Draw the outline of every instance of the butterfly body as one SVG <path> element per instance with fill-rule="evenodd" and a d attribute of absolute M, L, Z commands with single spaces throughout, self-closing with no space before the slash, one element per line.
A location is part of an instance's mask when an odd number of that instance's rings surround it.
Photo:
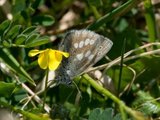
<path fill-rule="evenodd" d="M 69 58 L 64 58 L 60 66 L 56 72 L 57 76 L 56 78 L 57 82 L 61 83 L 70 84 L 72 79 L 76 76 L 80 74 L 91 66 L 93 65 L 101 59 L 109 51 L 113 44 L 112 41 L 105 37 L 94 32 L 87 30 L 73 30 L 69 32 L 68 32 L 65 37 L 64 40 L 61 45 L 63 51 L 67 52 L 70 54 Z"/>

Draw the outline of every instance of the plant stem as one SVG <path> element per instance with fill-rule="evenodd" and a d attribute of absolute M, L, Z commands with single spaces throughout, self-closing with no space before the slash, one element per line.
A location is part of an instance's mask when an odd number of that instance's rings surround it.
<path fill-rule="evenodd" d="M 126 118 L 127 118 L 124 110 L 120 105 L 119 107 L 121 114 L 121 116 L 122 120 L 126 120 Z"/>
<path fill-rule="evenodd" d="M 119 95 L 120 91 L 122 76 L 123 64 L 123 63 L 125 51 L 126 43 L 126 37 L 123 42 L 122 51 L 121 52 L 121 56 L 120 69 L 119 75 L 118 86 L 118 93 Z"/>
<path fill-rule="evenodd" d="M 92 5 L 90 5 L 91 8 L 93 12 L 95 17 L 97 18 L 95 19 L 99 19 L 101 16 L 98 11 L 96 7 Z"/>
<path fill-rule="evenodd" d="M 149 42 L 155 42 L 156 38 L 156 27 L 155 18 L 153 10 L 153 6 L 152 5 L 151 0 L 142 0 L 144 1 L 145 15 L 146 22 L 148 29 L 149 38 Z"/>
<path fill-rule="evenodd" d="M 46 72 L 45 85 L 44 96 L 43 103 L 43 107 L 42 107 L 44 111 L 44 108 L 46 100 L 47 88 L 48 79 L 49 69 L 47 69 Z"/>
<path fill-rule="evenodd" d="M 33 113 L 22 110 L 7 103 L 1 100 L 0 101 L 0 105 L 2 105 L 2 106 L 10 109 L 11 110 L 15 111 L 16 113 L 20 113 L 31 120 L 48 120 L 48 119 L 43 117 L 43 118 Z"/>
<path fill-rule="evenodd" d="M 83 75 L 83 76 L 96 90 L 103 95 L 108 97 L 114 101 L 114 102 L 118 104 L 121 110 L 122 111 L 122 108 L 124 110 L 133 117 L 137 120 L 145 120 L 144 116 L 139 112 L 133 110 L 127 106 L 126 107 L 125 103 L 118 98 L 106 89 L 101 86 L 89 76 L 86 74 Z M 126 113 L 122 112 L 122 115 L 123 119 L 125 119 L 125 118 L 124 114 Z"/>

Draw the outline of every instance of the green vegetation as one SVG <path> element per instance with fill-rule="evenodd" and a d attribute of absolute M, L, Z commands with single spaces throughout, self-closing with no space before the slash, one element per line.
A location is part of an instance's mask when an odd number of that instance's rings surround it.
<path fill-rule="evenodd" d="M 141 120 L 160 119 L 160 34 L 160 4 L 159 0 L 131 0 L 47 0 L 8 0 L 0 5 L 0 109 L 5 108 L 15 112 L 15 114 L 21 114 L 23 120 L 109 120 Z M 76 77 L 73 81 L 72 85 L 52 85 L 43 91 L 39 86 L 43 79 L 49 79 L 53 78 L 54 74 L 48 75 L 48 70 L 44 70 L 39 67 L 36 57 L 32 58 L 28 56 L 29 50 L 36 49 L 42 50 L 47 48 L 58 49 L 58 46 L 63 39 L 66 32 L 73 29 L 88 29 L 107 37 L 112 40 L 113 46 L 107 55 L 91 68 L 87 70 L 81 75 Z M 96 79 L 97 74 L 92 75 L 94 70 L 98 70 L 108 81 L 101 81 Z"/>

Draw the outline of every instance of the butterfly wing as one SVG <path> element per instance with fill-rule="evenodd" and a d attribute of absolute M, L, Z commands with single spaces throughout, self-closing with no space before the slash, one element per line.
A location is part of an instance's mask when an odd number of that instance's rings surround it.
<path fill-rule="evenodd" d="M 68 32 L 65 37 L 64 39 L 63 46 L 63 51 L 67 52 L 71 55 L 70 56 L 69 58 L 65 58 L 63 59 L 59 69 L 58 72 L 61 78 L 60 82 L 61 81 L 65 83 L 74 77 L 78 75 L 88 68 L 93 65 L 101 59 L 110 49 L 113 43 L 107 38 L 88 30 L 73 30 L 69 32 Z"/>

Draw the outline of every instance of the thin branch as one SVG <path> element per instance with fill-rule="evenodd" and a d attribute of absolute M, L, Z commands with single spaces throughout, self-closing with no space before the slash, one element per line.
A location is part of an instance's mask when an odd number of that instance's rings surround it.
<path fill-rule="evenodd" d="M 16 80 L 20 83 L 21 83 L 22 87 L 31 95 L 32 95 L 33 99 L 38 103 L 43 104 L 43 101 L 39 98 L 40 97 L 36 95 L 28 86 L 23 83 L 22 84 L 16 76 Z M 46 103 L 44 106 L 45 111 L 49 113 L 51 109 Z"/>
<path fill-rule="evenodd" d="M 150 43 L 142 46 L 138 48 L 131 50 L 128 52 L 124 54 L 124 59 L 125 57 L 124 62 L 128 62 L 127 61 L 136 59 L 142 57 L 149 55 L 160 53 L 160 49 L 155 50 L 147 52 L 142 53 L 138 55 L 134 55 L 130 57 L 127 57 L 130 55 L 135 52 L 136 52 L 145 48 L 147 48 L 151 46 L 160 45 L 160 43 L 158 42 L 153 42 L 155 43 Z M 106 64 L 101 65 L 87 70 L 86 69 L 85 73 L 93 71 L 102 69 L 106 68 L 106 70 L 113 66 L 114 65 L 116 65 L 120 63 L 121 57 L 121 56 L 117 58 L 110 62 Z"/>

